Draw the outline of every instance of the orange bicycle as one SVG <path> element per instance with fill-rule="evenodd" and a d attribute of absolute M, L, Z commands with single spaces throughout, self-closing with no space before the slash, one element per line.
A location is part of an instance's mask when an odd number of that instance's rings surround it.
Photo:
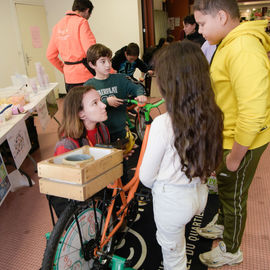
<path fill-rule="evenodd" d="M 71 200 L 69 204 L 61 215 L 50 234 L 45 251 L 42 264 L 42 270 L 52 270 L 74 269 L 88 270 L 109 269 L 133 269 L 127 267 L 127 261 L 123 258 L 113 255 L 114 251 L 114 238 L 120 227 L 127 222 L 133 222 L 137 214 L 138 197 L 141 201 L 142 194 L 136 192 L 139 184 L 139 171 L 147 143 L 151 123 L 150 118 L 150 112 L 152 108 L 156 108 L 164 102 L 163 99 L 154 104 L 140 104 L 135 100 L 124 100 L 127 102 L 142 107 L 145 114 L 145 122 L 146 126 L 142 145 L 139 158 L 134 176 L 126 185 L 122 185 L 121 179 L 117 179 L 114 183 L 83 202 Z"/>

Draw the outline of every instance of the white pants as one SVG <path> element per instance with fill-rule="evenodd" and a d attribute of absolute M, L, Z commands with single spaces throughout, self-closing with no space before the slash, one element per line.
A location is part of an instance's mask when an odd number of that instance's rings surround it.
<path fill-rule="evenodd" d="M 206 184 L 200 184 L 174 185 L 164 184 L 164 182 L 155 182 L 152 192 L 153 196 L 153 201 L 154 217 L 157 228 L 156 236 L 158 242 L 162 249 L 164 269 L 167 270 L 186 270 L 187 268 L 185 232 L 185 225 L 192 219 L 194 215 L 199 214 L 203 211 L 206 205 L 208 194 L 208 189 Z"/>

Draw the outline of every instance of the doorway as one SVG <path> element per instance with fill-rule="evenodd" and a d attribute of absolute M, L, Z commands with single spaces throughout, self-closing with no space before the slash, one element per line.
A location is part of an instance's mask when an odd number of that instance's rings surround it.
<path fill-rule="evenodd" d="M 24 61 L 26 69 L 27 75 L 30 78 L 37 76 L 36 72 L 35 63 L 40 62 L 43 67 L 48 75 L 50 82 L 55 82 L 56 80 L 54 71 L 52 66 L 49 62 L 46 57 L 46 53 L 47 47 L 49 41 L 48 24 L 47 26 L 46 12 L 44 6 L 38 5 L 27 4 L 15 3 L 15 7 L 18 20 L 18 24 L 21 40 L 23 51 Z"/>
<path fill-rule="evenodd" d="M 143 42 L 144 52 L 146 48 L 153 46 L 155 46 L 155 38 L 154 25 L 153 0 L 141 0 L 142 14 L 142 20 Z"/>

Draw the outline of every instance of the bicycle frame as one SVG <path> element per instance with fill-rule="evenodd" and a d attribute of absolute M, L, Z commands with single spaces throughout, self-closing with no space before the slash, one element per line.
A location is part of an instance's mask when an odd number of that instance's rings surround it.
<path fill-rule="evenodd" d="M 110 235 L 106 236 L 107 231 L 109 227 L 109 224 L 111 217 L 115 201 L 114 198 L 108 208 L 108 213 L 105 222 L 105 224 L 101 239 L 99 248 L 95 250 L 95 254 L 103 248 L 110 240 L 117 231 L 122 224 L 127 213 L 128 208 L 127 207 L 128 205 L 134 197 L 139 184 L 139 172 L 140 168 L 146 148 L 150 130 L 151 124 L 149 120 L 150 118 L 150 113 L 151 109 L 160 106 L 164 101 L 163 99 L 158 102 L 154 104 L 141 104 L 134 100 L 127 100 L 127 102 L 135 104 L 140 107 L 144 107 L 145 113 L 146 124 L 146 128 L 144 138 L 142 144 L 138 162 L 133 178 L 123 187 L 121 179 L 116 180 L 113 185 L 107 187 L 113 189 L 113 193 L 112 197 L 115 198 L 119 188 L 120 198 L 121 196 L 122 205 L 120 209 L 117 213 L 117 217 L 121 216 L 121 218 L 117 224 L 109 234 Z M 125 196 L 127 192 L 127 197 Z"/>
<path fill-rule="evenodd" d="M 154 104 L 140 104 L 135 100 L 126 100 L 130 103 L 132 103 L 142 108 L 145 114 L 146 124 L 145 134 L 143 140 L 139 157 L 134 176 L 124 187 L 120 178 L 112 184 L 84 202 L 80 202 L 72 200 L 60 217 L 58 223 L 50 236 L 48 235 L 50 243 L 46 248 L 42 266 L 46 270 L 51 269 L 53 263 L 56 267 L 65 265 L 67 262 L 72 264 L 72 258 L 69 260 L 69 255 L 74 253 L 73 251 L 66 254 L 64 250 L 62 256 L 62 247 L 69 247 L 76 248 L 76 255 L 81 261 L 93 263 L 95 269 L 102 269 L 98 267 L 111 262 L 112 269 L 133 269 L 131 268 L 125 268 L 125 259 L 115 256 L 110 255 L 113 245 L 113 237 L 119 229 L 127 215 L 131 212 L 131 221 L 134 221 L 132 204 L 137 202 L 133 197 L 142 195 L 136 194 L 139 183 L 139 172 L 140 168 L 146 148 L 151 124 L 149 120 L 150 110 L 157 107 L 165 101 L 161 100 Z M 88 227 L 95 226 L 93 230 L 93 237 L 84 240 L 83 233 L 86 223 Z M 75 246 L 66 244 L 70 239 L 75 239 Z M 120 205 L 117 205 L 121 209 L 115 207 L 117 197 L 120 199 Z M 90 213 L 92 218 L 88 222 L 84 222 Z M 108 189 L 110 189 L 108 198 L 107 195 Z M 99 196 L 103 193 L 103 197 Z M 76 260 L 75 263 L 80 262 Z M 116 218 L 114 219 L 116 213 Z"/>

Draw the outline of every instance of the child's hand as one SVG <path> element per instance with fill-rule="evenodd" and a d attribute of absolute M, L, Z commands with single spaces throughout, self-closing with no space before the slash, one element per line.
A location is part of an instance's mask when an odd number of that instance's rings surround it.
<path fill-rule="evenodd" d="M 129 152 L 124 154 L 123 156 L 126 160 L 130 159 L 128 158 L 131 157 L 135 151 L 133 150 L 129 151 Z"/>
<path fill-rule="evenodd" d="M 121 99 L 116 98 L 115 96 L 112 96 L 107 98 L 107 103 L 112 107 L 117 107 L 123 104 L 123 100 Z"/>
<path fill-rule="evenodd" d="M 141 96 L 138 96 L 134 99 L 136 100 L 140 103 L 146 103 L 147 101 L 147 97 L 143 95 L 139 95 Z"/>
<path fill-rule="evenodd" d="M 144 82 L 144 78 L 142 77 L 140 77 L 139 80 L 140 82 Z"/>
<path fill-rule="evenodd" d="M 155 75 L 154 74 L 154 71 L 152 70 L 148 70 L 147 73 L 151 76 Z"/>
<path fill-rule="evenodd" d="M 131 150 L 127 153 L 125 153 L 123 157 L 127 160 L 129 159 L 129 157 L 133 155 L 135 151 L 135 148 L 136 150 L 139 146 L 136 144 L 134 144 L 132 150 Z"/>

